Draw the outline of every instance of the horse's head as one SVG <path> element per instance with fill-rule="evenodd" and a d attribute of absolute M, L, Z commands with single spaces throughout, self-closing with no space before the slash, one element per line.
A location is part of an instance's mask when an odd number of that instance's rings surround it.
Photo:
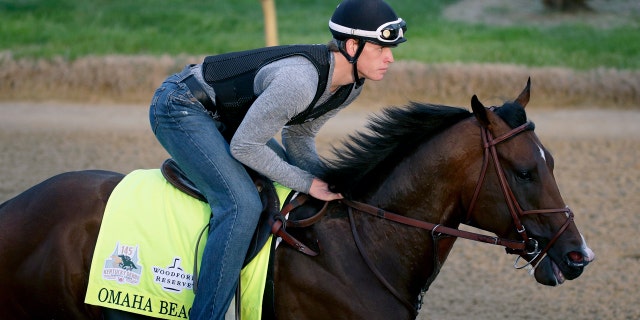
<path fill-rule="evenodd" d="M 485 154 L 479 180 L 473 194 L 467 218 L 470 224 L 495 233 L 501 237 L 523 241 L 525 249 L 510 251 L 519 254 L 527 263 L 515 261 L 517 269 L 527 266 L 535 268 L 534 274 L 537 281 L 542 284 L 555 286 L 578 277 L 583 271 L 584 267 L 594 259 L 594 255 L 575 225 L 572 211 L 565 205 L 553 174 L 554 160 L 551 154 L 542 144 L 534 132 L 534 125 L 527 120 L 524 108 L 528 104 L 530 93 L 530 80 L 523 91 L 515 101 L 506 103 L 496 108 L 485 108 L 475 95 L 471 102 L 473 111 L 481 130 Z"/>
<path fill-rule="evenodd" d="M 403 216 L 405 220 L 424 221 L 435 224 L 436 232 L 424 224 L 414 223 L 415 231 L 401 233 L 403 243 L 414 241 L 416 252 L 433 252 L 431 237 L 435 234 L 446 233 L 440 227 L 454 229 L 462 222 L 496 234 L 496 238 L 450 232 L 455 236 L 502 245 L 520 256 L 516 261 L 516 268 L 534 267 L 537 281 L 547 285 L 557 285 L 568 279 L 577 278 L 594 258 L 573 220 L 573 214 L 564 203 L 553 174 L 554 159 L 533 131 L 535 125 L 528 121 L 524 108 L 529 100 L 531 86 L 529 82 L 516 100 L 495 108 L 485 108 L 475 95 L 472 99 L 473 114 L 466 109 L 437 105 L 413 103 L 406 108 L 389 108 L 368 123 L 366 133 L 361 132 L 352 136 L 343 149 L 335 151 L 336 158 L 327 162 L 330 166 L 322 178 L 348 197 Z M 446 258 L 444 244 L 439 259 L 443 262 Z M 421 229 L 429 229 L 430 233 L 424 233 Z"/>

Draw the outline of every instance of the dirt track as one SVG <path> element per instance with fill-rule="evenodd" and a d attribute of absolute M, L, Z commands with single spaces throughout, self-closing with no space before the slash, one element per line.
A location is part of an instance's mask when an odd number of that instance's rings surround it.
<path fill-rule="evenodd" d="M 636 228 L 640 223 L 640 160 L 640 111 L 622 111 L 589 109 L 553 110 L 548 108 L 536 110 L 533 102 L 528 115 L 537 125 L 536 131 L 545 145 L 553 152 L 556 160 L 556 176 L 566 201 L 576 213 L 576 222 L 598 257 L 581 278 L 568 282 L 557 288 L 543 287 L 523 272 L 512 269 L 513 258 L 497 247 L 460 240 L 454 248 L 440 275 L 428 293 L 419 319 L 597 319 L 640 319 L 637 291 L 640 277 L 640 239 Z M 65 171 L 96 168 L 127 172 L 137 168 L 155 168 L 167 157 L 148 128 L 145 105 L 108 105 L 86 106 L 63 104 L 0 103 L 0 202 L 52 175 Z M 327 151 L 327 141 L 336 141 L 364 123 L 366 113 L 358 108 L 346 111 L 327 125 L 320 135 L 320 150 Z"/>

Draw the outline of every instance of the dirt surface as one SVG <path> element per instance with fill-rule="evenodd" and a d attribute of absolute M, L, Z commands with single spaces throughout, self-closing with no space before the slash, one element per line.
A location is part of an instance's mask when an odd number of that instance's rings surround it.
<path fill-rule="evenodd" d="M 581 277 L 554 288 L 539 285 L 523 271 L 512 269 L 513 258 L 497 247 L 460 240 L 456 244 L 440 275 L 427 294 L 419 319 L 626 319 L 640 319 L 637 292 L 640 276 L 640 239 L 637 235 L 640 206 L 640 111 L 606 110 L 592 108 L 556 110 L 536 107 L 534 97 L 529 109 L 529 116 L 536 124 L 536 131 L 547 148 L 551 150 L 556 160 L 556 176 L 565 200 L 575 212 L 577 223 L 597 257 Z M 48 103 L 0 103 L 0 203 L 38 182 L 60 172 L 92 168 L 128 172 L 137 168 L 155 168 L 166 158 L 166 154 L 156 141 L 148 127 L 146 105 L 96 105 L 90 106 Z M 319 138 L 320 148 L 325 155 L 330 142 L 334 143 L 362 126 L 369 112 L 364 108 L 354 108 L 345 111 L 326 125 Z"/>

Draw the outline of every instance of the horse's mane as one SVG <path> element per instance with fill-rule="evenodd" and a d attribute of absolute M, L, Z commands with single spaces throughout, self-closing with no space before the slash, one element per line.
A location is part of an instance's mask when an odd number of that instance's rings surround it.
<path fill-rule="evenodd" d="M 381 114 L 375 115 L 370 118 L 366 126 L 366 131 L 359 131 L 349 136 L 340 149 L 335 147 L 332 149 L 333 158 L 324 158 L 325 169 L 321 177 L 330 184 L 335 191 L 355 197 L 359 196 L 356 186 L 361 185 L 371 186 L 379 184 L 381 179 L 402 159 L 406 157 L 415 150 L 417 145 L 427 140 L 464 119 L 471 117 L 472 113 L 464 108 L 413 102 L 404 107 L 389 107 L 383 110 Z M 512 127 L 518 126 L 526 121 L 526 115 L 523 108 L 518 103 L 507 103 L 494 111 Z"/>
<path fill-rule="evenodd" d="M 332 153 L 334 157 L 332 159 L 324 158 L 326 169 L 322 177 L 326 181 L 337 191 L 356 196 L 354 187 L 361 184 L 369 185 L 377 182 L 381 174 L 370 175 L 371 172 L 381 173 L 392 169 L 397 162 L 414 150 L 416 145 L 434 136 L 458 122 L 471 116 L 469 111 L 461 108 L 412 102 L 406 107 L 389 107 L 384 109 L 381 114 L 371 116 L 366 126 L 366 131 L 360 131 L 350 135 L 340 148 L 333 147 Z"/>

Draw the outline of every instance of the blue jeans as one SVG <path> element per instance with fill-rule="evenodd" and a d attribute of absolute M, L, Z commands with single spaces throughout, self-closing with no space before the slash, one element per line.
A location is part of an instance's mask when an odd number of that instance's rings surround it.
<path fill-rule="evenodd" d="M 242 164 L 230 155 L 229 145 L 220 132 L 223 125 L 212 117 L 208 111 L 194 97 L 182 80 L 187 76 L 180 73 L 167 78 L 154 94 L 149 113 L 152 129 L 158 140 L 185 173 L 206 197 L 212 209 L 209 234 L 202 258 L 197 291 L 190 315 L 190 319 L 223 319 L 233 297 L 244 258 L 258 221 L 262 206 L 256 187 Z"/>

